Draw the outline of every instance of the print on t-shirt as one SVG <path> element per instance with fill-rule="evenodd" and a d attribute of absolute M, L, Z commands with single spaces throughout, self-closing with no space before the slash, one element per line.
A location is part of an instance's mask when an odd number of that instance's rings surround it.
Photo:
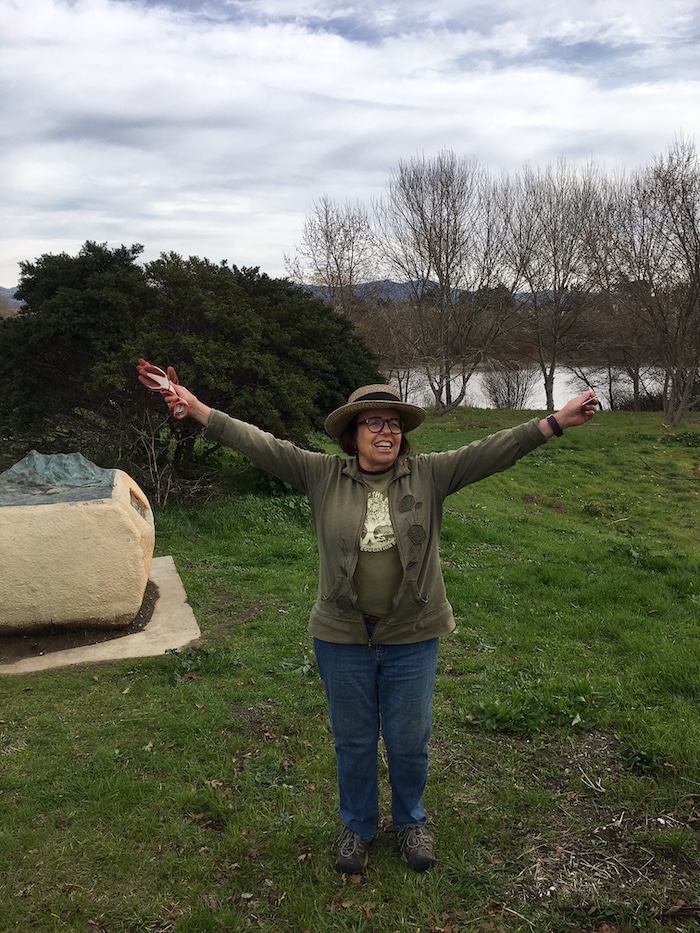
<path fill-rule="evenodd" d="M 360 550 L 366 552 L 372 552 L 388 550 L 396 544 L 395 535 L 390 516 L 388 496 L 376 491 L 368 492 L 366 517 L 360 541 Z"/>

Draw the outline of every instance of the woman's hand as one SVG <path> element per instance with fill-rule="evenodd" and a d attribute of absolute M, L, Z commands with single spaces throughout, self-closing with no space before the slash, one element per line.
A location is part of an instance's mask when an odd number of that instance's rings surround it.
<path fill-rule="evenodd" d="M 175 368 L 169 365 L 167 371 L 171 392 L 161 394 L 172 412 L 180 399 L 188 403 L 190 416 L 204 426 L 207 426 L 212 409 L 204 404 L 191 392 L 180 384 Z M 138 378 L 144 385 L 149 385 L 149 378 L 148 373 L 151 366 L 145 359 L 139 359 L 137 367 Z"/>
<path fill-rule="evenodd" d="M 587 390 L 586 392 L 570 400 L 558 411 L 552 416 L 562 431 L 568 428 L 584 424 L 592 419 L 596 413 L 596 409 L 599 404 L 596 394 L 593 390 Z M 539 422 L 540 429 L 547 438 L 552 437 L 556 432 L 546 417 Z"/>

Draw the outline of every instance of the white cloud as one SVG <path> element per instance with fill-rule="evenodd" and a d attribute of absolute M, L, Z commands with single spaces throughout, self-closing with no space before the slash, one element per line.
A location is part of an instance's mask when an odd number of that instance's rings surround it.
<path fill-rule="evenodd" d="M 264 0 L 152 3 L 129 0 L 14 0 L 0 11 L 3 82 L 0 165 L 5 207 L 0 284 L 16 284 L 18 262 L 48 252 L 76 252 L 86 239 L 146 246 L 146 259 L 170 249 L 284 274 L 283 255 L 292 252 L 311 202 L 322 195 L 366 199 L 380 191 L 399 159 L 445 147 L 499 170 L 566 157 L 635 165 L 664 149 L 679 132 L 695 135 L 700 94 L 697 4 L 683 0 L 614 0 L 523 3 L 503 0 L 481 6 L 438 0 L 427 9 L 415 0 L 395 3 Z"/>

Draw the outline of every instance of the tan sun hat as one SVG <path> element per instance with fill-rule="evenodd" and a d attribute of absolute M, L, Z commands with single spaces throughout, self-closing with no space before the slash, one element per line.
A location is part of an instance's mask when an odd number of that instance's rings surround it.
<path fill-rule="evenodd" d="M 328 434 L 335 439 L 339 437 L 355 415 L 364 410 L 389 408 L 394 409 L 399 413 L 404 424 L 404 434 L 418 427 L 426 419 L 426 413 L 422 408 L 402 401 L 398 390 L 392 386 L 376 384 L 361 387 L 350 395 L 347 403 L 329 414 L 325 421 L 324 426 Z"/>

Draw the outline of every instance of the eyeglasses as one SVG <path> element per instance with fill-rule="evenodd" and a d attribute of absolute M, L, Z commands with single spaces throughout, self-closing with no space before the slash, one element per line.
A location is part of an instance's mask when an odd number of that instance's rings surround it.
<path fill-rule="evenodd" d="M 369 431 L 376 434 L 381 432 L 385 424 L 389 426 L 389 431 L 393 434 L 399 434 L 403 432 L 404 426 L 402 422 L 395 418 L 386 419 L 378 417 L 373 417 L 363 420 L 359 420 L 357 424 L 366 424 Z"/>

